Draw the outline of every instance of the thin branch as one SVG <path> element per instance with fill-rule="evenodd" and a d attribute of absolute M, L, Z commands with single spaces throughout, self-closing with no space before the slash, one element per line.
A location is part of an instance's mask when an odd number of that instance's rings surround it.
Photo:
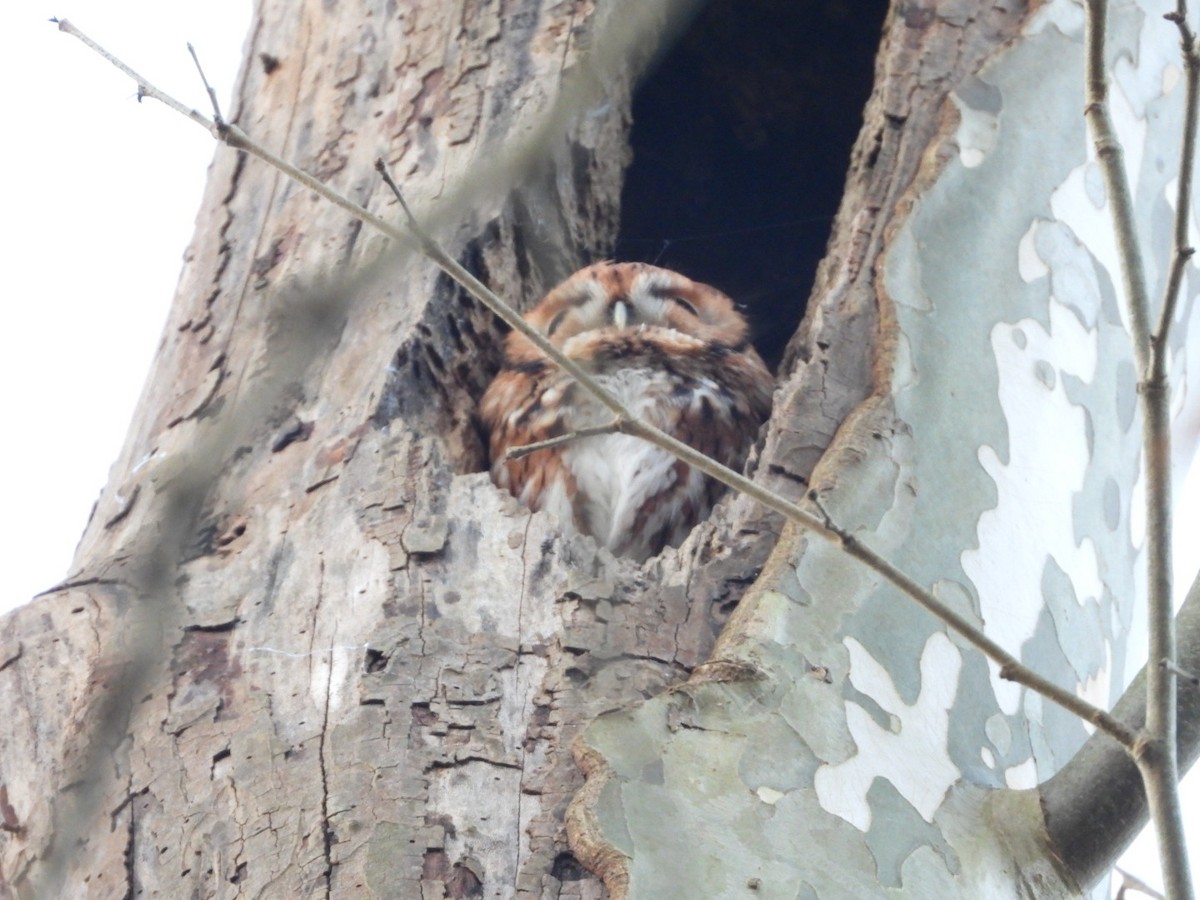
<path fill-rule="evenodd" d="M 1167 671 L 1191 685 L 1196 687 L 1200 687 L 1200 676 L 1192 672 L 1187 670 L 1172 662 L 1165 660 L 1162 664 Z"/>
<path fill-rule="evenodd" d="M 1176 25 L 1180 34 L 1181 53 L 1185 72 L 1185 114 L 1176 197 L 1173 237 L 1173 256 L 1158 323 L 1153 336 L 1151 378 L 1165 377 L 1168 339 L 1177 306 L 1184 270 L 1196 251 L 1188 243 L 1188 236 L 1196 144 L 1197 117 L 1200 95 L 1200 53 L 1197 49 L 1196 37 L 1186 19 L 1186 4 L 1179 0 L 1176 11 L 1163 16 Z"/>
<path fill-rule="evenodd" d="M 1183 275 L 1188 264 L 1195 254 L 1195 248 L 1185 244 L 1186 240 L 1186 224 L 1183 238 L 1176 237 L 1160 319 L 1152 338 L 1151 378 L 1162 378 L 1166 377 L 1167 345 L 1171 325 L 1177 305 Z M 1186 223 L 1186 211 L 1181 218 Z M 1188 191 L 1190 195 L 1190 185 Z"/>
<path fill-rule="evenodd" d="M 1121 897 L 1128 890 L 1134 890 L 1152 898 L 1152 900 L 1166 900 L 1164 895 L 1153 889 L 1145 882 L 1120 867 L 1116 867 L 1116 871 L 1123 877 L 1123 883 L 1118 892 L 1118 897 Z"/>
<path fill-rule="evenodd" d="M 813 489 L 807 492 L 807 497 L 820 514 L 825 525 L 832 530 L 834 529 L 834 524 L 831 516 L 827 511 L 822 503 L 819 490 Z"/>
<path fill-rule="evenodd" d="M 615 419 L 607 424 L 583 428 L 561 435 L 544 440 L 524 445 L 509 447 L 505 454 L 505 458 L 510 461 L 517 460 L 541 450 L 549 449 L 585 438 L 624 432 L 625 424 L 623 420 Z"/>
<path fill-rule="evenodd" d="M 199 76 L 209 97 L 213 110 L 215 123 L 223 124 L 224 120 L 221 114 L 217 95 L 215 91 L 208 81 L 206 77 L 193 45 L 188 41 L 187 46 L 188 51 L 192 58 L 197 70 Z"/>
<path fill-rule="evenodd" d="M 1093 134 L 1094 143 L 1113 217 L 1125 293 L 1139 371 L 1143 373 L 1148 370 L 1149 331 L 1149 301 L 1142 258 L 1138 249 L 1131 194 L 1125 174 L 1123 150 L 1115 131 L 1107 106 L 1107 77 L 1105 55 L 1107 0 L 1085 0 L 1088 22 L 1086 37 L 1086 98 L 1084 114 Z"/>
<path fill-rule="evenodd" d="M 1170 389 L 1165 377 L 1140 382 L 1143 415 L 1143 450 L 1146 478 L 1146 546 L 1148 589 L 1148 650 L 1147 685 L 1146 747 L 1134 755 L 1146 784 L 1152 818 L 1156 828 L 1168 896 L 1182 900 L 1193 897 L 1178 789 L 1177 724 L 1177 680 L 1167 667 L 1176 664 L 1177 653 L 1172 578 L 1171 544 L 1172 488 L 1171 480 Z"/>
<path fill-rule="evenodd" d="M 1138 742 L 1135 732 L 1097 706 L 1035 674 L 976 627 L 882 557 L 849 534 L 828 525 L 790 501 L 712 459 L 653 426 L 632 417 L 615 396 L 555 346 L 441 248 L 421 227 L 380 159 L 375 166 L 396 196 L 424 255 L 513 329 L 522 333 L 552 361 L 570 374 L 588 393 L 622 422 L 622 432 L 647 440 L 714 479 L 746 495 L 820 537 L 839 546 L 948 625 L 999 666 L 1001 677 L 1025 685 L 1096 726 L 1133 753 Z M 404 241 L 410 236 L 254 142 L 236 126 L 213 122 L 158 91 L 64 20 L 58 27 L 80 39 L 147 88 L 144 92 L 201 124 L 220 140 L 259 158 L 395 240 Z"/>
<path fill-rule="evenodd" d="M 808 524 L 813 519 L 800 511 L 805 518 L 788 517 L 824 537 L 826 531 L 835 536 L 843 551 L 867 565 L 952 628 L 999 665 L 999 674 L 1002 679 L 1021 684 L 1048 698 L 1108 734 L 1129 751 L 1137 746 L 1138 734 L 1110 714 L 1034 672 L 977 629 L 971 621 L 954 612 L 908 576 L 834 523 L 818 502 L 818 508 L 826 521 L 818 528 Z M 768 505 L 766 498 L 756 498 Z"/>
<path fill-rule="evenodd" d="M 416 238 L 423 254 L 509 326 L 529 339 L 535 347 L 573 377 L 590 395 L 608 409 L 616 419 L 632 419 L 631 415 L 615 397 L 574 360 L 566 356 L 541 333 L 445 251 L 423 228 L 414 216 L 399 187 L 389 174 L 384 160 L 378 159 L 374 167 L 397 199 L 406 217 L 408 228 Z"/>
<path fill-rule="evenodd" d="M 999 666 L 1001 677 L 1028 687 L 1089 722 L 1132 751 L 1138 742 L 1135 732 L 1098 707 L 1042 677 L 1027 667 L 987 636 L 970 621 L 957 613 L 889 561 L 831 522 L 827 524 L 774 492 L 711 459 L 672 437 L 638 420 L 631 420 L 626 433 L 635 434 L 670 452 L 681 460 L 777 512 L 816 535 L 841 547 L 844 552 L 863 563 L 957 632 Z"/>
<path fill-rule="evenodd" d="M 182 115 L 201 125 L 215 135 L 215 124 L 195 109 L 189 108 L 160 90 L 100 45 L 95 42 L 65 19 L 52 18 L 50 21 L 57 24 L 59 30 L 75 37 L 99 55 L 128 76 L 137 84 L 139 98 L 150 97 L 161 102 Z"/>
<path fill-rule="evenodd" d="M 1176 208 L 1175 253 L 1158 331 L 1149 332 L 1149 299 L 1142 255 L 1138 246 L 1131 195 L 1120 145 L 1108 110 L 1105 48 L 1108 0 L 1086 0 L 1086 120 L 1091 129 L 1108 194 L 1125 292 L 1142 409 L 1142 438 L 1146 477 L 1146 546 L 1148 579 L 1149 659 L 1161 664 L 1147 665 L 1147 722 L 1132 755 L 1142 776 L 1159 842 L 1160 860 L 1169 897 L 1188 900 L 1194 896 L 1189 867 L 1178 786 L 1176 677 L 1165 667 L 1176 663 L 1176 642 L 1171 569 L 1170 389 L 1166 373 L 1166 339 L 1188 250 L 1186 243 L 1197 82 L 1193 40 L 1186 22 L 1186 0 L 1178 0 L 1172 19 L 1181 30 L 1187 69 L 1184 148 L 1179 179 L 1180 195 Z"/>
<path fill-rule="evenodd" d="M 1051 843 L 1080 885 L 1094 884 L 1112 868 L 1112 862 L 1148 821 L 1149 807 L 1142 774 L 1130 755 L 1098 731 L 1052 776 L 1040 785 L 1037 790 Z M 1200 672 L 1200 575 L 1196 576 L 1176 617 L 1180 649 L 1180 665 L 1187 669 Z M 1200 691 L 1182 685 L 1179 694 L 1179 726 L 1178 743 L 1181 766 L 1200 755 Z M 1147 704 L 1146 677 L 1151 662 L 1143 664 L 1110 712 L 1113 716 L 1138 730 L 1144 724 Z"/>
<path fill-rule="evenodd" d="M 149 82 L 66 20 L 53 20 L 60 30 L 77 38 L 136 82 L 141 96 L 157 100 L 205 128 L 218 140 L 235 149 L 244 151 L 261 159 L 288 177 L 296 181 L 391 238 L 403 244 L 409 244 L 412 238 L 407 232 L 365 209 L 332 189 L 308 173 L 292 165 L 252 140 L 236 125 L 212 120 L 192 108 L 187 107 Z"/>

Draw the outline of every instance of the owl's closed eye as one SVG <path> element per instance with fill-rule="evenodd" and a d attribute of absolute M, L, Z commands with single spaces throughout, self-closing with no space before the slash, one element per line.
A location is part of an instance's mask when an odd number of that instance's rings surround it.
<path fill-rule="evenodd" d="M 730 467 L 740 468 L 753 438 L 769 412 L 774 379 L 748 342 L 748 324 L 724 293 L 671 271 L 639 263 L 601 263 L 582 269 L 555 288 L 524 316 L 565 353 L 592 373 L 636 415 Z M 611 416 L 518 332 L 507 336 L 505 364 L 481 400 L 480 416 L 489 434 L 492 479 L 533 509 L 553 512 L 564 526 L 592 536 L 617 554 L 643 560 L 683 540 L 695 524 L 707 515 L 723 487 L 650 443 L 628 435 L 608 434 L 581 438 L 513 460 L 504 458 L 507 450 L 608 422 Z"/>

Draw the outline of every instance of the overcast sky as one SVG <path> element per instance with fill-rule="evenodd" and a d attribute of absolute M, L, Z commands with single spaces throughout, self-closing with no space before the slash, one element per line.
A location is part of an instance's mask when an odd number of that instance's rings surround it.
<path fill-rule="evenodd" d="M 6 477 L 0 535 L 4 566 L 0 611 L 18 605 L 63 577 L 94 502 L 117 456 L 152 359 L 192 231 L 209 162 L 219 149 L 202 129 L 151 100 L 139 104 L 131 81 L 46 20 L 53 16 L 67 18 L 155 84 L 190 105 L 207 111 L 208 105 L 185 44 L 193 43 L 227 111 L 249 18 L 251 0 L 83 0 L 57 8 L 26 0 L 9 0 L 0 7 L 0 96 L 4 118 L 5 206 L 8 234 L 3 244 L 6 291 L 0 373 L 0 401 L 6 420 L 0 458 Z M 1152 856 L 1125 862 L 1152 884 L 1160 884 Z M 1199 833 L 1190 839 L 1194 859 L 1200 852 Z M 1200 812 L 1188 805 L 1189 816 L 1200 827 Z"/>
<path fill-rule="evenodd" d="M 0 355 L 0 401 L 7 424 L 0 445 L 5 481 L 0 543 L 5 555 L 0 610 L 13 607 L 62 579 L 94 503 L 117 456 L 163 328 L 215 145 L 204 130 L 154 101 L 137 102 L 134 83 L 47 19 L 65 17 L 161 88 L 201 110 L 209 107 L 185 44 L 192 41 L 227 108 L 249 19 L 250 0 L 81 0 L 64 6 L 9 0 L 0 7 L 0 96 L 4 125 L 5 219 L 3 351 Z"/>

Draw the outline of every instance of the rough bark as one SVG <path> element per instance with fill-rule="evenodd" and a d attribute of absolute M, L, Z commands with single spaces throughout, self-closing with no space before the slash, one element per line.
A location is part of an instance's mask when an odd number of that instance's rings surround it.
<path fill-rule="evenodd" d="M 161 349 L 124 451 L 87 527 L 70 581 L 3 621 L 0 707 L 11 711 L 2 749 L 0 883 L 11 895 L 295 895 L 464 897 L 737 896 L 939 896 L 1071 896 L 1078 884 L 1057 864 L 1035 794 L 1004 790 L 1054 771 L 1084 739 L 1081 726 L 994 687 L 984 661 L 846 560 L 732 497 L 680 547 L 639 567 L 526 512 L 489 483 L 471 411 L 498 362 L 498 328 L 485 312 L 408 248 L 390 246 L 255 161 L 220 149 Z M 1016 192 L 1024 213 L 1046 211 L 1052 178 L 1023 183 L 1020 161 L 1048 151 L 1059 176 L 1084 154 L 1080 120 L 1031 149 L 986 138 L 1000 111 L 1027 110 L 1030 77 L 1065 86 L 1074 43 L 1069 4 L 894 4 L 841 210 L 808 312 L 783 364 L 773 419 L 751 467 L 789 497 L 816 486 L 837 520 L 995 628 L 983 598 L 1004 579 L 965 563 L 989 512 L 1020 528 L 1001 479 L 984 479 L 982 449 L 1020 450 L 998 403 L 1001 383 L 1022 381 L 987 345 L 995 329 L 1053 321 L 1045 280 L 1011 298 L 955 276 L 955 254 L 1011 287 L 1022 233 L 987 231 L 976 208 Z M 382 155 L 448 247 L 504 297 L 524 306 L 577 266 L 609 253 L 615 237 L 633 78 L 671 29 L 667 6 L 536 0 L 332 4 L 264 1 L 253 25 L 234 120 L 255 137 L 371 208 L 396 215 L 371 166 Z M 1123 657 L 1128 574 L 1112 576 L 1109 593 L 1070 595 L 1081 575 L 1069 562 L 1040 571 L 1029 633 L 1001 631 L 1054 673 L 1111 694 Z M 1092 394 L 1070 382 L 1075 406 L 1121 424 L 1086 474 L 1090 511 L 1106 496 L 1098 467 L 1116 463 L 1121 486 L 1133 484 L 1121 351 L 1114 350 Z M 1096 275 L 1092 301 L 1071 295 L 1082 319 L 1116 328 L 1109 285 Z M 1108 559 L 1133 563 L 1127 513 L 1117 512 Z M 953 397 L 991 394 L 979 437 Z M 1081 271 L 1046 241 L 1038 247 L 1057 278 Z M 1036 372 L 1049 390 L 1074 371 L 1070 362 Z"/>
<path fill-rule="evenodd" d="M 256 161 L 219 149 L 172 316 L 126 447 L 85 534 L 70 581 L 7 621 L 6 707 L 18 711 L 5 742 L 7 801 L 22 829 L 3 846 L 5 884 L 44 895 L 87 883 L 97 896 L 257 894 L 510 895 L 598 896 L 599 885 L 570 858 L 560 821 L 579 777 L 566 750 L 573 729 L 619 697 L 656 692 L 699 660 L 713 636 L 708 604 L 691 604 L 683 587 L 627 616 L 651 575 L 561 535 L 545 517 L 528 518 L 488 482 L 471 410 L 497 363 L 498 326 L 423 259 L 381 241 Z M 435 226 L 451 247 L 508 299 L 525 304 L 584 260 L 603 255 L 613 239 L 637 46 L 620 45 L 625 23 L 650 46 L 663 37 L 665 7 L 619 20 L 584 3 L 467 3 L 261 4 L 254 24 L 234 118 L 247 132 L 368 206 L 396 214 L 371 165 L 382 155 Z M 612 59 L 579 66 L 581 46 L 615 39 Z M 512 137 L 540 129 L 541 145 L 522 159 Z M 556 112 L 557 95 L 568 93 L 590 106 Z"/>

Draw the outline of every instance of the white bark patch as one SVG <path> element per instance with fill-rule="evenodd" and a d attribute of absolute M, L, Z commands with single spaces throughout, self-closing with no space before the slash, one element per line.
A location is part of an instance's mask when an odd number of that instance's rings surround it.
<path fill-rule="evenodd" d="M 773 805 L 786 796 L 783 792 L 766 786 L 762 786 L 757 789 L 756 794 L 762 802 Z"/>
<path fill-rule="evenodd" d="M 1139 132 L 1127 132 L 1122 129 L 1128 124 L 1117 119 L 1118 133 L 1128 154 L 1128 146 L 1136 133 L 1139 170 L 1141 152 L 1147 149 L 1144 140 L 1147 130 L 1145 116 L 1152 114 L 1149 108 L 1180 83 L 1179 58 L 1179 46 L 1176 36 L 1163 31 L 1162 16 L 1174 9 L 1175 3 L 1162 0 L 1139 0 L 1138 5 L 1145 13 L 1137 38 L 1136 51 L 1119 55 L 1113 64 L 1113 79 L 1121 94 L 1130 104 L 1128 111 L 1136 118 Z"/>
<path fill-rule="evenodd" d="M 1097 366 L 1097 331 L 1084 327 L 1072 311 L 1051 296 L 1049 330 L 1030 318 L 1014 324 L 999 323 L 991 331 L 991 342 L 1000 374 L 999 398 L 1008 428 L 1008 460 L 994 447 L 984 445 L 978 449 L 978 460 L 996 485 L 998 504 L 980 516 L 977 528 L 978 548 L 962 553 L 962 567 L 978 593 L 981 612 L 989 635 L 1018 656 L 1022 644 L 1032 636 L 1042 612 L 1041 604 L 1029 603 L 1026 598 L 1040 596 L 1045 561 L 1052 558 L 1071 579 L 1079 602 L 1100 597 L 1103 590 L 1094 545 L 1090 539 L 1076 542 L 1071 501 L 1081 489 L 1090 456 L 1085 411 L 1068 398 L 1062 380 L 1064 373 L 1089 382 Z M 992 681 L 1000 708 L 1011 715 L 1017 713 L 1022 687 L 995 677 Z M 988 662 L 993 675 L 998 677 L 998 665 Z"/>
<path fill-rule="evenodd" d="M 1084 699 L 1096 706 L 1102 708 L 1108 705 L 1111 694 L 1111 684 L 1113 672 L 1113 650 L 1111 642 L 1105 641 L 1105 662 L 1096 673 L 1082 682 L 1079 693 Z M 1092 731 L 1092 726 L 1087 725 L 1088 729 Z"/>
<path fill-rule="evenodd" d="M 1038 783 L 1037 763 L 1032 757 L 1020 764 L 1005 769 L 1005 783 L 1008 788 L 1016 790 L 1033 789 Z"/>
<path fill-rule="evenodd" d="M 474 860 L 489 881 L 507 886 L 515 883 L 517 855 L 513 840 L 519 837 L 520 806 L 511 799 L 520 796 L 520 769 L 499 766 L 483 761 L 471 760 L 460 765 L 437 769 L 429 773 L 429 799 L 426 811 L 428 818 L 436 821 L 441 817 L 457 823 L 454 833 L 446 832 L 444 849 L 451 860 Z"/>
<path fill-rule="evenodd" d="M 1179 67 L 1175 65 L 1169 65 L 1163 69 L 1162 78 L 1162 86 L 1161 88 L 1163 95 L 1169 94 L 1179 84 L 1183 74 Z"/>
<path fill-rule="evenodd" d="M 960 160 L 965 168 L 974 168 L 981 165 L 996 144 L 999 123 L 996 114 L 972 108 L 956 94 L 950 96 L 961 117 L 955 137 L 959 150 Z"/>
<path fill-rule="evenodd" d="M 1037 252 L 1036 243 L 1039 221 L 1035 220 L 1018 244 L 1018 271 L 1023 281 L 1030 283 L 1051 273 L 1050 269 Z"/>
<path fill-rule="evenodd" d="M 871 826 L 871 811 L 866 795 L 876 777 L 885 779 L 929 822 L 961 772 L 948 755 L 949 711 L 956 697 L 962 654 L 942 632 L 929 637 L 921 656 L 921 692 L 913 705 L 904 703 L 888 671 L 853 638 L 843 640 L 850 654 L 850 678 L 853 686 L 876 702 L 897 724 L 891 729 L 881 727 L 861 705 L 846 702 L 847 723 L 859 753 L 842 763 L 820 767 L 813 782 L 821 806 L 865 832 Z"/>
<path fill-rule="evenodd" d="M 1052 0 L 1043 5 L 1033 14 L 1024 32 L 1028 35 L 1037 34 L 1052 26 L 1065 35 L 1076 35 L 1081 33 L 1084 26 L 1084 11 L 1081 5 L 1073 0 Z"/>

